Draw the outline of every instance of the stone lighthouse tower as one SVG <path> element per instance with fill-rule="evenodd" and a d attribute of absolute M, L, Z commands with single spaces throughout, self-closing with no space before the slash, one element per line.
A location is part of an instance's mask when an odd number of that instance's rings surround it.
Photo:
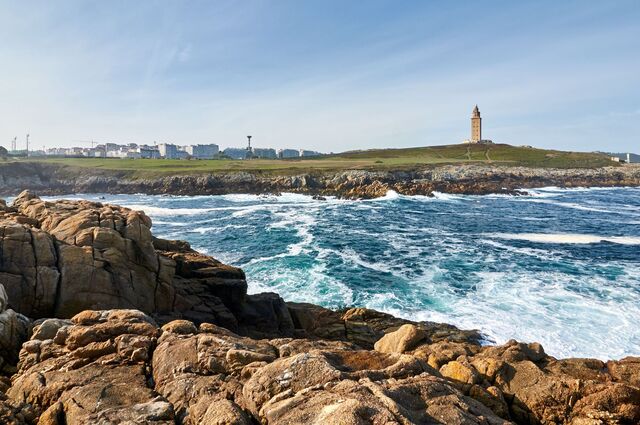
<path fill-rule="evenodd" d="M 481 119 L 480 112 L 477 105 L 473 109 L 471 120 L 471 134 L 470 143 L 478 143 L 482 140 L 481 133 Z"/>

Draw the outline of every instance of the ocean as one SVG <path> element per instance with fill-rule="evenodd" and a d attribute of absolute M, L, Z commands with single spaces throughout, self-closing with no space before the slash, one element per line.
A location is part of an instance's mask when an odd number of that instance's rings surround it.
<path fill-rule="evenodd" d="M 620 358 L 629 355 L 640 355 L 640 188 L 608 188 L 574 189 L 545 188 L 529 191 L 529 196 L 470 196 L 438 194 L 434 197 L 404 196 L 391 192 L 381 199 L 357 201 L 333 199 L 315 200 L 306 195 L 288 194 L 277 196 L 231 195 L 215 196 L 79 195 L 63 197 L 97 200 L 145 211 L 153 220 L 153 233 L 162 238 L 187 240 L 196 249 L 245 270 L 250 293 L 276 291 L 287 301 L 310 302 L 333 308 L 353 306 L 367 307 L 414 320 L 445 322 L 467 329 L 480 329 L 487 343 L 503 343 L 512 338 L 525 342 L 539 341 L 550 355 L 562 357 Z"/>

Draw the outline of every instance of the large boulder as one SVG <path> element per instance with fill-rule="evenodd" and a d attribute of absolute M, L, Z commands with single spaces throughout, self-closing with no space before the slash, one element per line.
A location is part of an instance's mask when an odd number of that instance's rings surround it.
<path fill-rule="evenodd" d="M 244 272 L 191 249 L 188 243 L 154 238 L 151 233 L 152 220 L 142 212 L 122 207 L 87 201 L 44 201 L 26 190 L 18 196 L 11 207 L 0 208 L 0 281 L 5 284 L 10 308 L 31 318 L 68 318 L 86 309 L 139 309 L 163 322 L 175 319 L 185 319 L 197 323 L 212 322 L 246 334 L 276 336 L 292 336 L 294 325 L 282 298 L 274 294 L 246 296 L 247 285 Z"/>
<path fill-rule="evenodd" d="M 374 345 L 375 350 L 385 353 L 403 353 L 415 347 L 418 343 L 426 338 L 426 333 L 415 325 L 411 324 L 406 324 L 401 326 L 398 330 L 386 334 L 379 340 Z"/>

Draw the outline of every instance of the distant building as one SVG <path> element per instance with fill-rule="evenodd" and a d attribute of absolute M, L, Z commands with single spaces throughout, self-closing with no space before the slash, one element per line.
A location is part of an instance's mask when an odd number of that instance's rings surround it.
<path fill-rule="evenodd" d="M 254 158 L 271 159 L 275 159 L 277 158 L 277 154 L 275 150 L 276 149 L 268 148 L 251 148 L 252 156 Z"/>
<path fill-rule="evenodd" d="M 64 148 L 50 148 L 46 150 L 46 154 L 49 156 L 65 156 L 66 154 L 66 149 Z"/>
<path fill-rule="evenodd" d="M 176 145 L 172 144 L 169 144 L 163 143 L 158 145 L 158 149 L 161 157 L 167 159 L 177 159 L 178 155 L 178 149 Z"/>
<path fill-rule="evenodd" d="M 226 148 L 223 152 L 224 155 L 230 158 L 235 159 L 246 159 L 248 155 L 249 151 L 245 148 Z"/>
<path fill-rule="evenodd" d="M 471 121 L 471 135 L 470 139 L 464 140 L 463 143 L 476 144 L 482 143 L 485 144 L 489 144 L 494 143 L 490 140 L 482 139 L 482 120 L 479 109 L 476 104 L 472 112 Z"/>
<path fill-rule="evenodd" d="M 302 157 L 312 157 L 321 155 L 321 153 L 319 152 L 308 150 L 300 149 L 299 152 L 299 156 Z"/>
<path fill-rule="evenodd" d="M 105 149 L 107 152 L 111 151 L 115 151 L 119 150 L 120 146 L 118 144 L 114 143 L 106 143 L 105 145 Z"/>
<path fill-rule="evenodd" d="M 479 110 L 476 104 L 472 112 L 471 123 L 471 136 L 470 141 L 473 143 L 478 143 L 482 140 L 481 133 L 482 121 Z"/>
<path fill-rule="evenodd" d="M 71 148 L 67 148 L 65 154 L 67 156 L 82 156 L 83 152 L 83 148 L 77 147 L 73 147 Z"/>
<path fill-rule="evenodd" d="M 202 145 L 190 145 L 185 147 L 185 151 L 194 158 L 199 159 L 214 159 L 219 152 L 219 146 L 215 144 L 210 144 Z"/>
<path fill-rule="evenodd" d="M 188 159 L 190 155 L 184 150 L 177 150 L 173 159 Z"/>
<path fill-rule="evenodd" d="M 156 147 L 152 147 L 142 146 L 137 149 L 137 151 L 140 155 L 140 158 L 145 159 L 159 159 L 161 156 L 158 148 Z"/>
<path fill-rule="evenodd" d="M 278 157 L 282 159 L 293 158 L 297 158 L 301 155 L 300 154 L 299 150 L 293 149 L 279 149 L 278 153 Z"/>

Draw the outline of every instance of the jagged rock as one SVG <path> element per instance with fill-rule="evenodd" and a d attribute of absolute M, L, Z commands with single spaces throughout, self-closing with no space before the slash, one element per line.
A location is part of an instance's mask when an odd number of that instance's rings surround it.
<path fill-rule="evenodd" d="M 194 324 L 184 320 L 173 321 L 160 329 L 151 317 L 137 310 L 82 311 L 69 321 L 43 321 L 36 325 L 36 333 L 22 348 L 17 372 L 7 393 L 8 401 L 0 407 L 0 413 L 16 419 L 15 413 L 29 404 L 33 410 L 31 422 L 60 424 L 140 422 L 149 423 L 218 424 L 246 424 L 258 422 L 273 424 L 345 424 L 386 423 L 508 424 L 511 417 L 517 424 L 564 423 L 576 425 L 600 423 L 636 423 L 640 417 L 640 389 L 624 381 L 625 374 L 610 375 L 601 362 L 589 359 L 557 360 L 543 354 L 542 347 L 511 342 L 499 347 L 480 347 L 471 343 L 427 342 L 404 354 L 365 350 L 351 342 L 285 338 L 258 340 L 241 336 L 211 323 Z M 426 363 L 424 353 L 438 353 L 442 359 L 458 356 L 442 365 L 439 372 Z"/>
<path fill-rule="evenodd" d="M 71 320 L 73 324 L 59 328 L 53 341 L 33 339 L 22 350 L 18 373 L 7 394 L 15 403 L 29 403 L 42 418 L 43 423 L 68 424 L 97 423 L 121 423 L 133 420 L 146 423 L 160 424 L 173 423 L 173 407 L 148 386 L 148 364 L 155 339 L 160 332 L 152 319 L 139 311 L 125 310 L 83 312 Z M 131 348 L 136 347 L 134 341 L 145 338 L 152 343 L 146 345 L 147 355 L 135 357 L 130 356 Z"/>
<path fill-rule="evenodd" d="M 640 167 L 634 166 L 564 169 L 512 166 L 503 165 L 499 166 L 474 164 L 419 167 L 412 170 L 379 170 L 317 171 L 312 174 L 282 175 L 242 172 L 234 172 L 209 174 L 160 176 L 153 178 L 140 178 L 127 172 L 36 162 L 27 163 L 19 161 L 0 164 L 0 193 L 14 195 L 24 188 L 35 190 L 42 194 L 89 193 L 132 193 L 194 195 L 208 195 L 238 193 L 270 194 L 285 192 L 307 193 L 313 195 L 333 195 L 345 198 L 368 198 L 384 196 L 389 189 L 407 195 L 432 195 L 434 191 L 450 193 L 478 194 L 499 193 L 517 194 L 516 190 L 531 187 L 558 186 L 562 187 L 613 186 L 640 186 Z"/>
<path fill-rule="evenodd" d="M 295 328 L 304 330 L 306 334 L 317 336 L 317 338 L 346 340 L 346 328 L 341 316 L 338 312 L 315 305 L 306 303 L 298 303 L 288 302 L 287 306 L 293 321 Z"/>
<path fill-rule="evenodd" d="M 11 213 L 0 213 L 0 279 L 5 283 L 10 307 L 16 311 L 34 318 L 52 317 L 67 318 L 87 309 L 132 308 L 140 309 L 164 322 L 183 318 L 197 323 L 212 322 L 246 334 L 272 336 L 293 336 L 294 325 L 282 298 L 274 294 L 246 295 L 247 285 L 243 271 L 192 250 L 187 242 L 161 240 L 152 236 L 150 219 L 142 212 L 116 206 L 86 201 L 44 201 L 26 190 L 15 199 Z"/>
<path fill-rule="evenodd" d="M 636 387 L 640 387 L 640 357 L 627 357 L 618 361 L 610 361 L 606 363 L 606 366 L 613 379 L 620 382 L 626 382 Z"/>
<path fill-rule="evenodd" d="M 0 399 L 0 422 L 4 425 L 25 425 L 32 424 L 36 416 L 32 408 L 28 404 L 22 403 L 16 403 L 11 400 Z M 43 425 L 47 425 L 44 421 Z"/>

